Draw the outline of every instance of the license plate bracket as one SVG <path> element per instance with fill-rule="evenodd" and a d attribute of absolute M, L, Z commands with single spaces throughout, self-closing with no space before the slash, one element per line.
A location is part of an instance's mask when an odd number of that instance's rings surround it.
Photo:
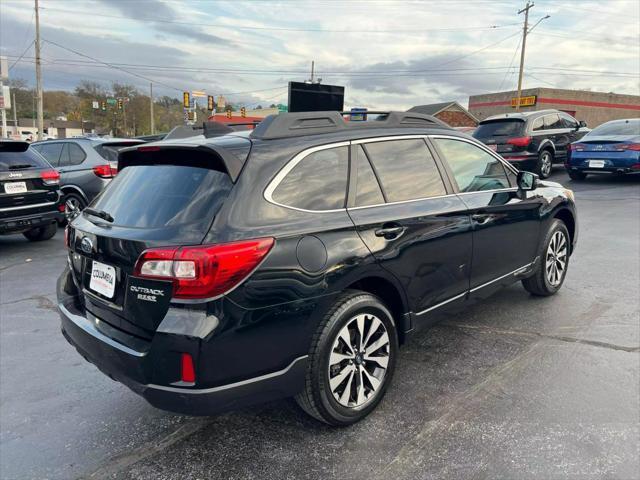
<path fill-rule="evenodd" d="M 10 182 L 4 183 L 4 189 L 5 193 L 9 194 L 13 194 L 26 193 L 27 189 L 26 182 L 22 181 L 23 182 Z"/>

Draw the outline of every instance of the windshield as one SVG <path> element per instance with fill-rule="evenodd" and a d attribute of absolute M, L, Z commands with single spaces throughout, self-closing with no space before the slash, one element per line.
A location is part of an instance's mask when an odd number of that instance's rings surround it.
<path fill-rule="evenodd" d="M 636 135 L 640 136 L 640 118 L 635 120 L 631 120 L 627 122 L 609 122 L 599 126 L 589 132 L 587 136 L 596 136 L 619 135 Z"/>
<path fill-rule="evenodd" d="M 232 187 L 232 183 L 227 173 L 205 168 L 171 165 L 138 165 L 124 168 L 90 207 L 111 214 L 114 220 L 113 225 L 142 228 L 178 227 L 199 233 L 204 235 Z"/>
<path fill-rule="evenodd" d="M 507 120 L 502 120 L 490 121 L 480 124 L 473 134 L 474 138 L 483 138 L 499 136 L 517 136 L 523 134 L 524 125 L 524 121 L 517 119 L 509 119 Z"/>
<path fill-rule="evenodd" d="M 0 171 L 33 168 L 51 168 L 44 158 L 34 151 L 33 148 L 29 148 L 25 151 L 7 151 L 4 148 L 0 148 Z"/>

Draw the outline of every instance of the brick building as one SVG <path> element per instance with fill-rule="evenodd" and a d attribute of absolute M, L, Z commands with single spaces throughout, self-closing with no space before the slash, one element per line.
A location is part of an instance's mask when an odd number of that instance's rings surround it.
<path fill-rule="evenodd" d="M 424 114 L 432 115 L 453 127 L 476 127 L 478 123 L 478 119 L 471 113 L 457 102 L 448 102 L 416 106 L 408 111 Z"/>
<path fill-rule="evenodd" d="M 600 92 L 571 90 L 548 88 L 531 88 L 522 91 L 520 110 L 524 112 L 548 109 L 557 109 L 568 113 L 577 119 L 586 121 L 588 126 L 592 128 L 611 120 L 627 118 L 640 118 L 640 96 Z M 473 115 L 481 120 L 493 115 L 514 112 L 517 94 L 516 90 L 497 93 L 469 96 L 469 110 Z"/>

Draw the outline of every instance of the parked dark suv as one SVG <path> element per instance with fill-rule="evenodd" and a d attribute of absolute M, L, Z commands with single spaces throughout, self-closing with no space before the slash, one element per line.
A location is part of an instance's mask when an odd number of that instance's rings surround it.
<path fill-rule="evenodd" d="M 64 207 L 59 186 L 59 175 L 45 159 L 30 148 L 27 142 L 0 139 L 0 234 L 21 233 L 30 241 L 48 240 L 55 235 L 57 228 L 57 221 L 63 218 Z"/>
<path fill-rule="evenodd" d="M 487 145 L 520 170 L 535 172 L 542 178 L 546 178 L 551 174 L 554 163 L 563 163 L 566 158 L 569 145 L 583 136 L 589 131 L 583 121 L 579 122 L 567 113 L 556 110 L 543 110 L 530 112 L 502 114 L 490 117 L 482 121 L 472 135 Z"/>
<path fill-rule="evenodd" d="M 60 181 L 67 215 L 71 215 L 74 211 L 83 209 L 111 180 L 117 173 L 117 158 L 119 149 L 125 147 L 143 143 L 143 141 L 135 139 L 124 139 L 93 137 L 68 138 L 70 139 L 50 140 L 33 143 L 32 147 L 46 158 L 61 175 Z"/>
<path fill-rule="evenodd" d="M 192 414 L 211 414 L 242 405 L 291 396 L 312 416 L 334 425 L 352 424 L 373 410 L 389 387 L 399 348 L 411 332 L 434 322 L 440 312 L 464 307 L 519 279 L 533 295 L 553 295 L 562 285 L 577 238 L 576 212 L 572 192 L 555 183 L 537 181 L 535 174 L 517 171 L 486 146 L 426 115 L 392 112 L 373 122 L 345 122 L 339 112 L 287 113 L 268 117 L 251 132 L 159 142 L 120 151 L 118 177 L 68 226 L 69 262 L 57 285 L 63 335 L 86 359 L 160 408 Z"/>

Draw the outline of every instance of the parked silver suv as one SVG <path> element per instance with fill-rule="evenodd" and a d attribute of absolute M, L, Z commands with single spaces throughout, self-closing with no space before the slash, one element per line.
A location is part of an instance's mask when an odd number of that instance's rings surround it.
<path fill-rule="evenodd" d="M 31 147 L 44 156 L 55 169 L 59 172 L 61 188 L 64 198 L 66 215 L 69 216 L 73 211 L 84 208 L 111 180 L 117 172 L 117 157 L 119 149 L 128 146 L 132 146 L 144 142 L 134 139 L 126 139 L 91 137 L 74 138 L 36 142 Z"/>

